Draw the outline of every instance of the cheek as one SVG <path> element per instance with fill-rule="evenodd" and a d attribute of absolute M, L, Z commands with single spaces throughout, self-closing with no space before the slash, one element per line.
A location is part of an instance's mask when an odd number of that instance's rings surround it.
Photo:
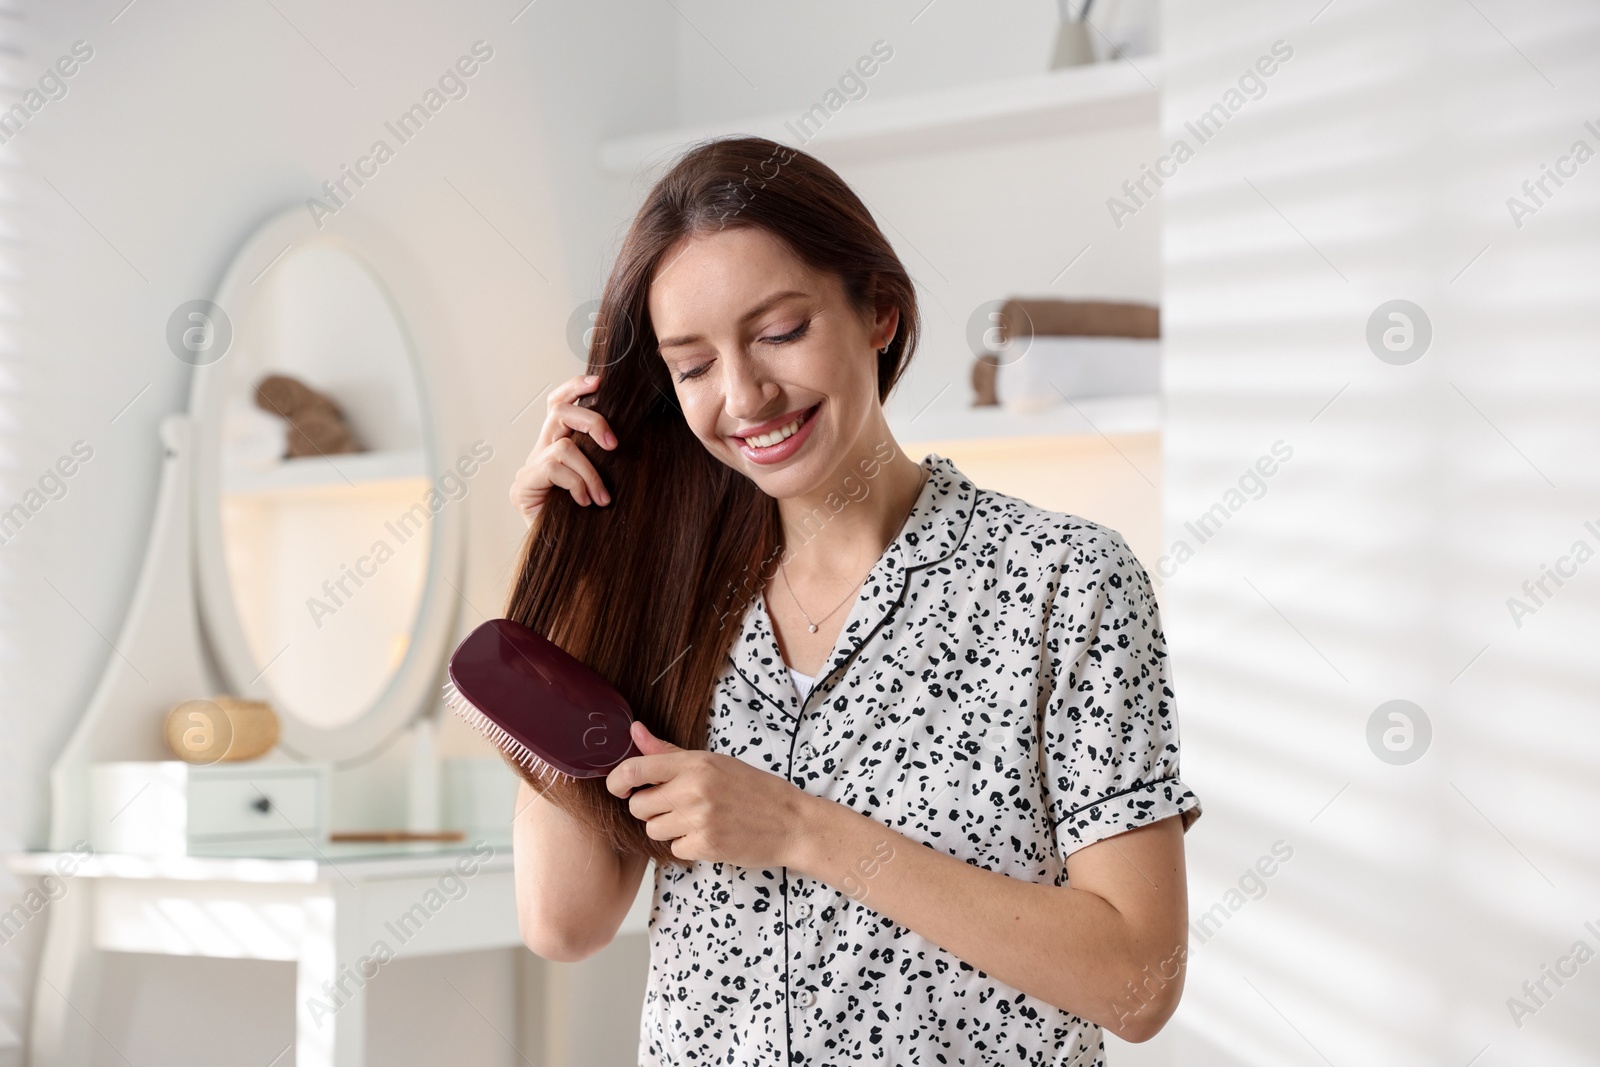
<path fill-rule="evenodd" d="M 708 391 L 702 390 L 679 391 L 678 396 L 679 404 L 686 422 L 692 432 L 703 439 L 714 439 L 718 437 L 717 423 L 720 410 L 720 400 Z"/>

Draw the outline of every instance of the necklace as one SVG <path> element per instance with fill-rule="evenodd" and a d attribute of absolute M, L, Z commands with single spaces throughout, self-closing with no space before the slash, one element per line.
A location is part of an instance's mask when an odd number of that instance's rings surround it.
<path fill-rule="evenodd" d="M 824 621 L 839 610 L 846 603 L 852 599 L 867 575 L 863 576 L 846 596 L 832 609 L 815 621 L 806 611 L 797 598 L 787 577 L 785 566 L 780 562 L 780 574 L 783 578 L 786 589 L 808 623 L 808 631 L 815 634 L 818 630 L 820 621 Z M 920 479 L 918 493 L 914 496 L 912 506 L 914 510 L 916 500 L 920 498 L 922 488 L 926 483 L 928 476 L 928 471 L 924 470 Z"/>

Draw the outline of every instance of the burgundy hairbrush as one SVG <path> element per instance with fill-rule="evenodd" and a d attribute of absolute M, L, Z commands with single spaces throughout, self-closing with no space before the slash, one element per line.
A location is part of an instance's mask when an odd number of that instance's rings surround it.
<path fill-rule="evenodd" d="M 460 643 L 449 659 L 444 702 L 514 761 L 542 781 L 601 778 L 625 758 L 641 754 L 630 738 L 631 706 L 603 677 L 536 631 L 512 620 L 500 618 L 480 624 Z"/>

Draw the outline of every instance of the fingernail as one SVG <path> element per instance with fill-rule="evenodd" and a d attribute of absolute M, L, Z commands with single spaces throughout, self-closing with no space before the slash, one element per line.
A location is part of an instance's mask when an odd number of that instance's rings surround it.
<path fill-rule="evenodd" d="M 614 448 L 617 446 L 617 439 L 613 432 L 607 431 L 605 435 L 608 446 Z"/>
<path fill-rule="evenodd" d="M 609 492 L 602 491 L 599 496 L 599 499 L 602 504 L 608 504 L 610 501 Z"/>
<path fill-rule="evenodd" d="M 586 375 L 585 382 L 592 383 L 598 380 L 598 375 Z"/>

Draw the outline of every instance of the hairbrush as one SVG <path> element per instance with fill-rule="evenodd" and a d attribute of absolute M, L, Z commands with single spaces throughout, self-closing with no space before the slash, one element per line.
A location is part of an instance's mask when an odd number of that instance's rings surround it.
<path fill-rule="evenodd" d="M 602 777 L 625 758 L 641 754 L 629 736 L 633 716 L 628 702 L 604 678 L 532 628 L 501 617 L 478 625 L 457 647 L 449 659 L 444 701 L 456 714 L 537 779 L 549 782 Z"/>

